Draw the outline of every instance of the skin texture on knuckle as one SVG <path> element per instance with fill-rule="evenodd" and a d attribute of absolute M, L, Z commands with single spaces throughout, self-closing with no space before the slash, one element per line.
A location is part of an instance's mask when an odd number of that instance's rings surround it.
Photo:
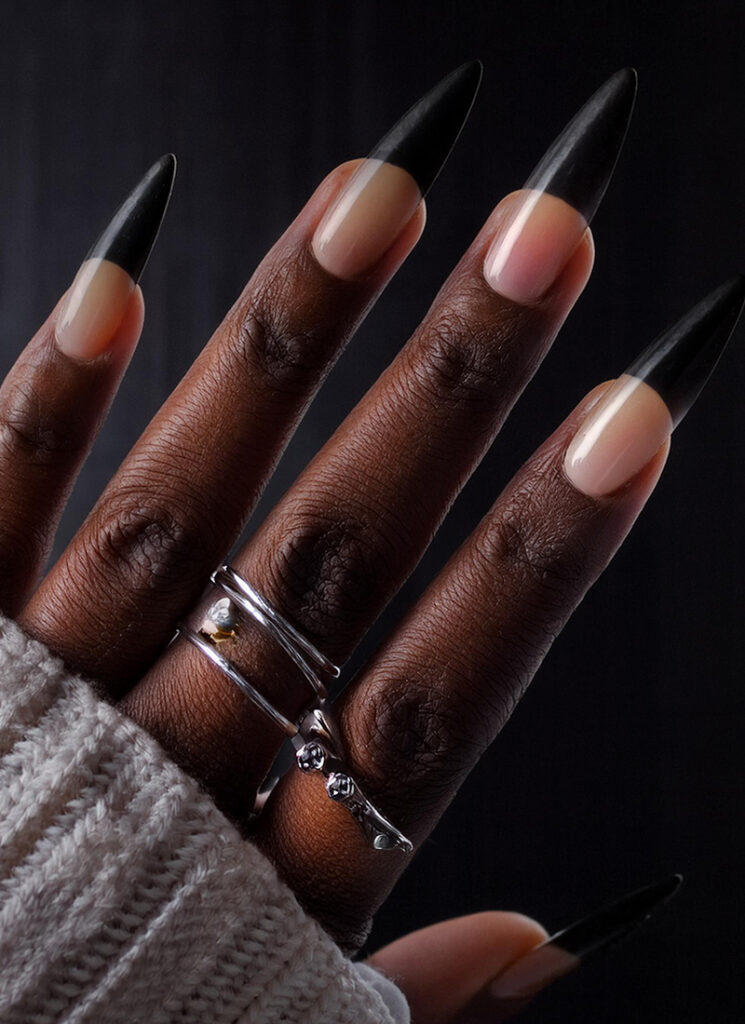
<path fill-rule="evenodd" d="M 77 420 L 75 409 L 59 408 L 57 402 L 50 402 L 46 386 L 33 376 L 19 380 L 4 396 L 0 408 L 0 447 L 5 457 L 13 461 L 18 460 L 26 465 L 34 465 L 45 468 L 54 467 L 61 461 L 66 462 L 79 451 L 83 442 L 81 426 Z"/>
<path fill-rule="evenodd" d="M 500 575 L 522 580 L 525 587 L 532 585 L 545 589 L 547 595 L 554 593 L 561 599 L 583 582 L 586 576 L 586 555 L 582 543 L 572 536 L 572 523 L 570 519 L 564 520 L 560 513 L 552 520 L 546 518 L 544 512 L 528 494 L 503 507 L 474 542 L 474 556 L 485 564 L 499 567 Z"/>
<path fill-rule="evenodd" d="M 335 283 L 334 289 L 339 292 L 333 307 L 333 315 L 329 315 L 329 284 L 306 247 L 279 242 L 256 273 L 226 319 L 228 351 L 236 356 L 250 374 L 262 373 L 273 388 L 291 395 L 301 393 L 328 371 L 330 359 L 353 329 L 360 314 L 354 307 L 354 287 L 341 282 Z M 350 291 L 349 298 L 343 294 L 345 289 Z"/>
<path fill-rule="evenodd" d="M 551 342 L 556 328 L 552 311 L 544 307 L 526 308 L 507 302 L 492 292 L 467 260 L 453 274 L 438 296 L 413 338 L 413 354 L 422 353 L 422 370 L 425 374 L 429 366 L 432 377 L 431 385 L 456 404 L 463 401 L 493 408 L 505 402 L 505 396 L 515 395 L 529 380 Z"/>
<path fill-rule="evenodd" d="M 177 593 L 181 588 L 183 576 L 189 573 L 189 563 L 202 561 L 194 554 L 200 551 L 200 522 L 189 509 L 189 502 L 169 503 L 163 496 L 151 495 L 138 488 L 120 489 L 96 508 L 73 556 L 98 574 L 102 574 L 132 600 L 134 595 L 151 590 L 165 591 L 171 586 Z"/>
<path fill-rule="evenodd" d="M 279 594 L 278 604 L 314 638 L 341 642 L 345 631 L 354 630 L 357 621 L 363 620 L 377 599 L 375 595 L 384 592 L 395 573 L 392 562 L 396 547 L 387 536 L 387 526 L 376 512 L 361 505 L 340 507 L 331 500 L 326 502 L 318 491 L 314 502 L 298 502 L 294 508 L 284 510 L 280 530 L 272 537 L 266 560 L 275 593 Z"/>
<path fill-rule="evenodd" d="M 402 665 L 397 675 L 395 662 L 380 667 L 362 693 L 358 694 L 352 707 L 345 710 L 343 721 L 352 754 L 360 760 L 360 768 L 387 810 L 400 822 L 414 821 L 418 824 L 438 812 L 491 741 L 491 733 L 485 726 L 484 706 L 467 679 L 468 669 L 464 668 L 463 683 L 455 699 L 450 685 L 443 685 L 441 677 L 448 674 L 431 655 L 432 645 L 422 639 L 417 672 L 406 672 Z M 401 787 L 400 780 L 406 778 L 406 787 Z"/>
<path fill-rule="evenodd" d="M 315 375 L 318 369 L 312 356 L 316 349 L 313 330 L 292 330 L 291 324 L 278 321 L 276 313 L 266 315 L 263 310 L 253 307 L 231 322 L 229 338 L 230 351 L 238 354 L 247 374 L 256 374 L 257 368 L 275 390 L 290 394 L 296 394 L 304 391 L 310 375 Z"/>
<path fill-rule="evenodd" d="M 497 340 L 500 324 L 480 323 L 472 316 L 466 301 L 455 304 L 442 304 L 419 331 L 416 342 L 407 353 L 410 372 L 417 386 L 441 411 L 443 407 L 456 409 L 464 407 L 470 410 L 483 408 L 490 413 L 498 406 L 505 382 L 506 370 L 501 358 L 502 349 Z"/>
<path fill-rule="evenodd" d="M 183 596 L 184 580 L 189 578 L 196 587 L 203 581 L 194 578 L 194 565 L 199 566 L 200 532 L 197 525 L 154 496 L 140 493 L 120 493 L 102 501 L 94 510 L 64 560 L 45 580 L 43 600 L 34 599 L 24 611 L 20 623 L 33 635 L 52 646 L 72 668 L 84 672 L 117 693 L 139 676 L 149 661 L 172 635 L 179 615 L 186 611 L 178 603 L 160 599 L 172 593 L 177 600 Z M 115 664 L 115 674 L 107 667 Z"/>
<path fill-rule="evenodd" d="M 603 509 L 574 490 L 565 479 L 560 465 L 566 439 L 559 437 L 546 445 L 523 467 L 472 537 L 473 559 L 480 560 L 486 573 L 490 565 L 498 570 L 500 576 L 516 577 L 527 585 L 533 582 L 558 595 L 561 601 L 577 587 L 582 587 L 601 565 L 591 542 L 596 524 L 604 515 Z"/>

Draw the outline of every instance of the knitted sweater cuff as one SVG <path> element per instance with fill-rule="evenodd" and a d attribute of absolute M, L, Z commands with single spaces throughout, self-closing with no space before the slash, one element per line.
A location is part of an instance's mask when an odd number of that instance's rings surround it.
<path fill-rule="evenodd" d="M 0 616 L 0 1019 L 7 1024 L 45 1024 L 49 1022 L 112 1024 L 237 1024 L 395 1024 L 381 994 L 346 958 L 316 922 L 306 915 L 267 859 L 241 836 L 193 780 L 170 761 L 152 738 L 65 670 L 59 659 Z"/>

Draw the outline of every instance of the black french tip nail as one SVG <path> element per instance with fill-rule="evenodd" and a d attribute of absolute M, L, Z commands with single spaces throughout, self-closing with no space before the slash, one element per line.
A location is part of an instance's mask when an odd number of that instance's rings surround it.
<path fill-rule="evenodd" d="M 118 265 L 127 272 L 136 284 L 141 276 L 157 237 L 171 194 L 176 171 L 176 158 L 171 154 L 166 154 L 153 164 L 117 211 L 86 257 L 105 259 Z"/>
<path fill-rule="evenodd" d="M 613 173 L 626 136 L 634 105 L 637 88 L 637 74 L 633 68 L 625 68 L 615 73 L 588 100 L 553 143 L 526 182 L 524 187 L 549 193 L 563 200 L 580 212 L 589 225 L 600 204 Z"/>
<path fill-rule="evenodd" d="M 369 158 L 387 162 L 403 168 L 413 177 L 424 197 L 441 171 L 470 113 L 481 82 L 483 67 L 480 61 L 473 60 L 463 64 L 443 79 L 411 107 L 369 154 Z"/>
<path fill-rule="evenodd" d="M 549 938 L 544 944 L 558 947 L 575 957 L 582 960 L 613 945 L 645 922 L 656 909 L 671 898 L 678 890 L 682 882 L 682 875 L 676 874 L 665 880 L 634 891 L 617 902 L 594 913 Z"/>
<path fill-rule="evenodd" d="M 745 303 L 745 277 L 737 276 L 711 292 L 649 346 L 626 371 L 628 375 L 643 380 L 658 392 L 669 409 L 674 425 L 678 424 L 692 406 L 712 374 L 733 332 Z"/>

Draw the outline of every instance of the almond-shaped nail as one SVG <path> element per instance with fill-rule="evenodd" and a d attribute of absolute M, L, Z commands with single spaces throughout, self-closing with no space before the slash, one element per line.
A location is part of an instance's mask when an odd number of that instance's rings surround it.
<path fill-rule="evenodd" d="M 525 305 L 535 302 L 550 288 L 574 252 L 600 204 L 612 175 L 626 135 L 635 100 L 637 80 L 636 72 L 628 67 L 616 73 L 590 98 L 550 147 L 521 190 L 506 197 L 497 208 L 497 226 L 484 263 L 484 274 L 491 287 L 509 300 Z"/>
<path fill-rule="evenodd" d="M 577 489 L 591 497 L 600 497 L 616 491 L 630 480 L 649 462 L 691 407 L 711 375 L 734 329 L 745 302 L 745 278 L 738 277 L 721 286 L 696 305 L 677 323 L 660 336 L 608 389 L 581 425 L 566 452 L 564 467 L 566 476 Z"/>
<path fill-rule="evenodd" d="M 313 237 L 312 249 L 319 262 L 329 273 L 344 279 L 359 277 L 375 264 L 390 247 L 408 223 L 445 163 L 468 117 L 481 81 L 482 67 L 480 61 L 470 61 L 452 72 L 417 102 L 382 139 L 354 173 L 323 218 Z"/>
<path fill-rule="evenodd" d="M 503 1020 L 512 1015 L 510 1009 L 518 1010 L 550 984 L 577 969 L 592 956 L 614 945 L 646 921 L 655 910 L 670 899 L 679 889 L 683 877 L 676 874 L 664 880 L 635 891 L 555 934 L 510 965 L 477 996 L 458 1019 L 476 1024 Z"/>
<path fill-rule="evenodd" d="M 80 360 L 94 359 L 106 351 L 120 323 L 155 242 L 171 195 L 176 167 L 175 156 L 168 154 L 155 163 L 146 173 L 118 210 L 89 252 L 77 273 L 56 327 L 56 341 L 59 349 L 67 355 Z"/>

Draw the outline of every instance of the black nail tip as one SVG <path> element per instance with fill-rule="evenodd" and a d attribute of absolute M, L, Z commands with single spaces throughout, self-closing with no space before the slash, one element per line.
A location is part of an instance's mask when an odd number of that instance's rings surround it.
<path fill-rule="evenodd" d="M 484 66 L 476 59 L 463 64 L 448 75 L 417 101 L 372 150 L 368 157 L 397 165 L 412 175 L 424 197 L 441 171 L 469 115 L 479 89 Z"/>
<path fill-rule="evenodd" d="M 661 881 L 636 890 L 614 903 L 588 916 L 549 938 L 544 945 L 554 945 L 582 960 L 613 945 L 646 921 L 655 910 L 674 896 L 682 883 L 682 875 L 676 874 Z"/>
<path fill-rule="evenodd" d="M 579 211 L 589 224 L 598 208 L 612 176 L 626 136 L 634 106 L 637 89 L 637 74 L 633 68 L 624 68 L 612 75 L 588 100 L 553 143 L 526 182 L 525 187 L 547 192 L 560 198 Z"/>
<path fill-rule="evenodd" d="M 117 264 L 125 270 L 136 283 L 140 278 L 157 237 L 171 194 L 176 172 L 176 157 L 172 154 L 166 154 L 152 165 L 125 200 L 89 252 L 87 258 L 101 258 Z"/>
<path fill-rule="evenodd" d="M 643 380 L 660 394 L 669 410 L 674 424 L 678 424 L 692 406 L 711 376 L 730 339 L 745 304 L 745 277 L 738 275 L 720 286 L 705 297 L 651 344 L 626 371 L 628 375 Z"/>

